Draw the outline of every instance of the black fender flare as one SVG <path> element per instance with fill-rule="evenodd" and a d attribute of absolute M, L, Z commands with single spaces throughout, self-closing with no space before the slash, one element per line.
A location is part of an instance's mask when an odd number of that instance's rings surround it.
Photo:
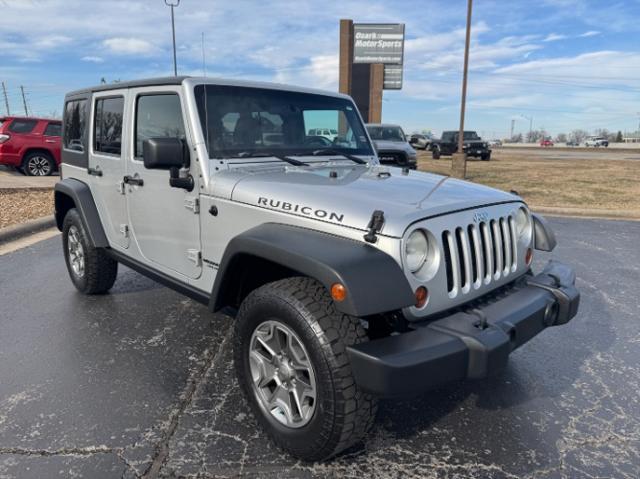
<path fill-rule="evenodd" d="M 237 259 L 247 255 L 259 258 L 292 271 L 298 274 L 316 279 L 330 291 L 332 284 L 341 283 L 346 287 L 347 297 L 343 302 L 335 302 L 336 308 L 344 314 L 360 317 L 392 311 L 411 306 L 415 303 L 415 296 L 401 268 L 393 258 L 384 252 L 363 242 L 356 241 L 309 229 L 274 223 L 266 223 L 241 233 L 230 241 L 221 260 L 212 290 L 209 306 L 212 311 L 218 311 L 230 305 L 224 303 L 230 295 L 228 288 L 234 288 L 233 281 L 227 281 L 229 273 L 233 271 Z"/>
<path fill-rule="evenodd" d="M 553 230 L 546 219 L 542 216 L 537 214 L 532 214 L 534 233 L 535 240 L 534 245 L 535 249 L 538 250 L 550 252 L 556 247 L 557 243 Z"/>
<path fill-rule="evenodd" d="M 55 216 L 57 227 L 62 232 L 64 218 L 70 207 L 75 207 L 80 215 L 82 219 L 85 229 L 88 233 L 90 239 L 95 247 L 108 247 L 109 244 L 98 214 L 97 208 L 90 189 L 87 184 L 79 180 L 72 178 L 66 178 L 56 183 L 54 188 Z M 73 206 L 70 205 L 69 200 L 73 201 Z"/>

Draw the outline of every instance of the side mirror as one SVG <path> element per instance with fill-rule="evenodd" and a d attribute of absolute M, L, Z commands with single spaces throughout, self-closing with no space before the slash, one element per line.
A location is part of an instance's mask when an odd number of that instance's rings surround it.
<path fill-rule="evenodd" d="M 184 143 L 180 139 L 176 138 L 163 137 L 161 138 L 151 138 L 143 141 L 143 160 L 145 168 L 150 169 L 164 169 L 168 170 L 172 168 L 180 168 L 184 166 L 188 166 L 188 160 L 185 153 Z"/>
<path fill-rule="evenodd" d="M 191 192 L 194 188 L 194 178 L 189 174 L 185 177 L 180 177 L 180 168 L 189 167 L 189 155 L 184 142 L 177 138 L 163 137 L 161 138 L 151 138 L 143 141 L 143 161 L 145 168 L 152 169 L 169 170 L 170 174 L 169 183 L 171 187 L 181 188 Z"/>

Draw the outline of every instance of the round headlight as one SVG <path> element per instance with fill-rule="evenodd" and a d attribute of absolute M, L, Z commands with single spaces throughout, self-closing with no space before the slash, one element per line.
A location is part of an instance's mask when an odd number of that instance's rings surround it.
<path fill-rule="evenodd" d="M 416 230 L 410 234 L 405 244 L 405 257 L 407 266 L 412 273 L 414 273 L 422 267 L 426 261 L 429 249 L 429 243 L 427 237 L 423 231 L 419 230 Z"/>
<path fill-rule="evenodd" d="M 525 208 L 519 208 L 516 212 L 514 219 L 516 228 L 516 232 L 519 239 L 529 234 L 531 227 L 531 222 L 530 217 Z"/>

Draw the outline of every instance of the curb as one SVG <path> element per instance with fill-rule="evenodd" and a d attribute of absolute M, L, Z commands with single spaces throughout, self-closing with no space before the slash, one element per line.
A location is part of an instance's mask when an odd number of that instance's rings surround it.
<path fill-rule="evenodd" d="M 15 225 L 10 226 L 0 229 L 0 244 L 47 229 L 56 226 L 55 217 L 52 215 L 45 217 L 39 218 Z"/>

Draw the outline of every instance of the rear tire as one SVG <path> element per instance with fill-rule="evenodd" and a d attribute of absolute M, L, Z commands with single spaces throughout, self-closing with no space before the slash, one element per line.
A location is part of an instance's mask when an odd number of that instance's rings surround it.
<path fill-rule="evenodd" d="M 50 176 L 55 171 L 56 167 L 54 160 L 49 153 L 39 151 L 35 151 L 27 154 L 24 159 L 22 165 L 22 170 L 25 175 L 30 176 Z"/>
<path fill-rule="evenodd" d="M 432 151 L 432 158 L 436 160 L 439 159 L 440 159 L 441 155 L 440 149 L 438 147 L 434 147 L 434 148 Z"/>
<path fill-rule="evenodd" d="M 374 421 L 377 408 L 377 399 L 359 389 L 355 383 L 346 349 L 350 345 L 368 341 L 367 336 L 358 319 L 338 312 L 323 285 L 310 278 L 294 277 L 267 284 L 252 292 L 242 303 L 234 326 L 234 362 L 239 384 L 257 420 L 276 444 L 290 454 L 305 461 L 317 461 L 329 458 L 361 441 Z M 300 347 L 279 349 L 286 351 L 279 356 L 278 345 L 289 344 L 289 340 L 277 339 L 279 334 L 282 338 L 294 336 Z M 313 399 L 295 389 L 302 386 L 302 391 L 310 391 L 313 385 Z M 262 341 L 257 340 L 258 336 L 269 344 L 269 349 L 262 349 Z M 292 364 L 298 362 L 310 365 L 301 368 Z M 306 368 L 308 372 L 303 377 L 297 374 Z M 288 371 L 282 380 L 283 370 Z M 286 406 L 287 398 L 291 407 Z"/>
<path fill-rule="evenodd" d="M 491 157 L 491 155 L 490 153 L 486 153 L 481 155 L 481 160 L 484 161 L 490 161 Z"/>
<path fill-rule="evenodd" d="M 62 236 L 65 260 L 71 281 L 80 292 L 87 295 L 106 293 L 113 285 L 117 276 L 118 263 L 106 254 L 104 249 L 94 247 L 89 239 L 78 211 L 74 207 L 67 212 L 64 219 Z"/>

